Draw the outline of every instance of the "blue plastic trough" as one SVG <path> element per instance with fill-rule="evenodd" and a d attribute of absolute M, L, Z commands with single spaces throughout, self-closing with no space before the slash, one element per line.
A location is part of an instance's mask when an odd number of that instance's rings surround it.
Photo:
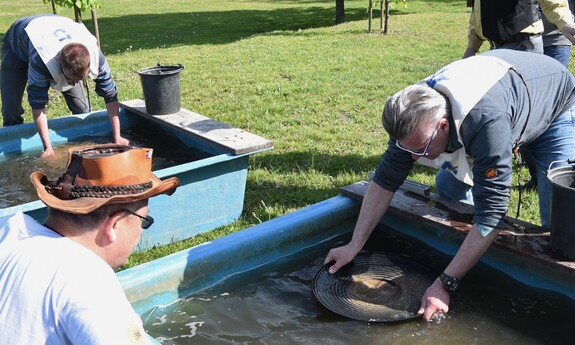
<path fill-rule="evenodd" d="M 325 256 L 326 250 L 338 241 L 348 241 L 359 212 L 360 202 L 340 195 L 295 212 L 192 248 L 119 272 L 117 276 L 134 308 L 144 318 L 157 307 L 165 307 L 182 298 L 225 283 L 229 278 L 238 278 L 256 269 L 273 271 L 275 266 L 287 260 L 295 259 L 311 250 Z M 416 238 L 445 254 L 453 255 L 461 244 L 463 223 L 453 221 L 452 228 L 448 229 L 440 223 L 432 224 L 438 211 L 434 206 L 399 190 L 396 197 L 382 223 L 385 227 Z M 553 263 L 513 249 L 498 242 L 489 249 L 481 261 L 505 273 L 525 285 L 560 293 L 575 300 L 575 274 L 569 263 L 559 262 Z M 448 220 L 448 216 L 444 214 L 442 221 Z"/>
<path fill-rule="evenodd" d="M 156 306 L 165 306 L 178 299 L 216 285 L 231 277 L 275 262 L 304 250 L 319 246 L 328 241 L 350 234 L 359 212 L 359 202 L 343 196 L 338 196 L 295 212 L 221 238 L 150 262 L 122 271 L 117 274 L 129 299 L 136 311 L 142 315 Z M 575 300 L 575 277 L 572 272 L 537 262 L 523 255 L 508 252 L 494 245 L 483 258 L 483 262 L 500 270 L 526 285 L 558 292 Z M 384 217 L 382 224 L 407 235 L 414 236 L 440 251 L 450 255 L 454 254 L 461 242 L 461 238 L 444 229 L 423 224 L 420 220 L 400 215 L 395 208 Z"/>
<path fill-rule="evenodd" d="M 123 129 L 135 127 L 144 122 L 153 122 L 158 129 L 176 137 L 188 147 L 209 153 L 210 157 L 153 172 L 162 179 L 174 176 L 180 178 L 181 186 L 172 196 L 159 196 L 150 200 L 151 213 L 156 221 L 152 227 L 144 232 L 138 250 L 149 248 L 155 245 L 161 245 L 188 238 L 198 234 L 235 221 L 240 215 L 243 209 L 249 155 L 272 148 L 272 142 L 268 140 L 184 109 L 175 114 L 158 116 L 147 115 L 143 100 L 123 102 L 120 116 Z M 107 112 L 101 111 L 87 114 L 49 120 L 50 138 L 53 144 L 64 143 L 86 135 L 99 135 L 110 132 Z M 0 128 L 0 162 L 6 156 L 41 148 L 41 142 L 32 123 L 16 126 Z M 40 200 L 7 208 L 0 209 L 0 217 L 22 211 L 42 221 L 48 211 Z"/>

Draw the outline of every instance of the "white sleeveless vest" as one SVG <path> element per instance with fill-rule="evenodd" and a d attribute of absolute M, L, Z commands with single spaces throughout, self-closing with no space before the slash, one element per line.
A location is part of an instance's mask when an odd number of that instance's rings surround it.
<path fill-rule="evenodd" d="M 513 66 L 501 59 L 496 57 L 479 55 L 453 62 L 421 82 L 448 96 L 450 101 L 452 114 L 459 143 L 463 145 L 460 133 L 460 126 L 465 117 L 479 101 Z M 473 163 L 472 157 L 468 157 L 463 146 L 453 153 L 443 153 L 434 160 L 429 161 L 438 168 L 442 167 L 451 173 L 459 180 L 473 187 L 473 177 L 472 173 Z"/>
<path fill-rule="evenodd" d="M 80 43 L 87 47 L 90 54 L 90 67 L 89 76 L 93 78 L 97 77 L 99 66 L 99 50 L 96 39 L 87 29 L 83 24 L 79 24 L 68 18 L 57 16 L 47 16 L 33 19 L 25 29 L 29 37 L 32 44 L 47 67 L 54 81 L 50 86 L 59 91 L 66 91 L 74 87 L 67 83 L 66 79 L 62 72 L 61 66 L 57 59 L 57 55 L 64 46 L 69 43 Z"/>

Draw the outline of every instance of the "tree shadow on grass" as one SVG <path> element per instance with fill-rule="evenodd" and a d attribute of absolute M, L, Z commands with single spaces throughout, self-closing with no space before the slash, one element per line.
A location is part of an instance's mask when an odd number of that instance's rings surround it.
<path fill-rule="evenodd" d="M 197 12 L 130 15 L 98 19 L 101 40 L 102 52 L 110 54 L 131 50 L 160 48 L 195 45 L 220 44 L 225 44 L 233 42 L 259 34 L 264 34 L 276 31 L 296 31 L 302 29 L 329 27 L 335 25 L 335 8 L 308 7 L 306 8 L 286 8 L 270 10 L 240 10 L 221 12 Z M 367 11 L 363 9 L 350 9 L 346 11 L 346 22 L 367 19 Z M 85 20 L 84 24 L 93 32 L 93 24 L 91 20 Z"/>
<path fill-rule="evenodd" d="M 305 176 L 310 175 L 322 179 L 321 175 L 334 178 L 344 173 L 366 175 L 362 178 L 367 178 L 366 170 L 374 169 L 380 157 L 379 155 L 367 157 L 355 154 L 333 155 L 308 151 L 286 152 L 271 152 L 254 157 L 250 169 L 262 167 L 273 172 L 273 175 L 284 176 L 285 180 L 255 180 L 248 179 L 245 200 L 247 210 L 259 208 L 262 195 L 266 195 L 264 202 L 268 205 L 280 204 L 287 209 L 293 208 L 298 209 L 317 202 L 336 196 L 340 187 L 339 183 L 334 181 L 332 186 L 324 184 L 318 185 L 306 183 Z M 301 181 L 301 183 L 293 183 L 292 178 Z"/>
<path fill-rule="evenodd" d="M 248 179 L 246 189 L 246 210 L 252 210 L 260 206 L 262 194 L 266 196 L 264 202 L 268 205 L 280 204 L 284 207 L 298 209 L 319 202 L 337 195 L 340 188 L 368 178 L 370 173 L 375 170 L 381 159 L 382 155 L 365 156 L 353 154 L 334 155 L 304 151 L 281 153 L 272 151 L 266 154 L 253 157 L 250 169 L 262 167 L 271 171 L 276 175 L 286 176 L 286 181 L 268 180 L 254 180 Z M 305 180 L 305 176 L 312 175 L 324 175 L 333 179 L 333 186 L 318 186 L 301 184 L 297 185 L 287 179 L 294 175 L 300 175 L 294 179 Z M 416 163 L 411 172 L 435 176 L 436 170 Z M 345 181 L 347 175 L 359 175 L 359 179 L 347 182 L 338 182 Z"/>

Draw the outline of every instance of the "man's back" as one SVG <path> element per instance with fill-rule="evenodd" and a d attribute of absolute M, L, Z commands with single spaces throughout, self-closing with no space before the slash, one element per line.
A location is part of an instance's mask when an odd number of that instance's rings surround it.
<path fill-rule="evenodd" d="M 27 216 L 20 213 L 0 220 L 0 312 L 0 342 L 8 344 L 102 344 L 137 343 L 146 339 L 141 329 L 141 321 L 130 306 L 112 269 L 94 253 L 81 245 L 46 228 Z"/>

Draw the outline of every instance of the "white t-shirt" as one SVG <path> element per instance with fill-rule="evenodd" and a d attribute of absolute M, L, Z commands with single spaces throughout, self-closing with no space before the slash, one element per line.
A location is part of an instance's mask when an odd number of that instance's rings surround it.
<path fill-rule="evenodd" d="M 150 344 L 143 328 L 141 319 L 132 308 L 111 267 L 94 253 L 81 245 L 66 238 L 39 224 L 30 217 L 20 212 L 0 219 L 0 344 L 24 344 L 28 345 L 41 344 Z"/>

